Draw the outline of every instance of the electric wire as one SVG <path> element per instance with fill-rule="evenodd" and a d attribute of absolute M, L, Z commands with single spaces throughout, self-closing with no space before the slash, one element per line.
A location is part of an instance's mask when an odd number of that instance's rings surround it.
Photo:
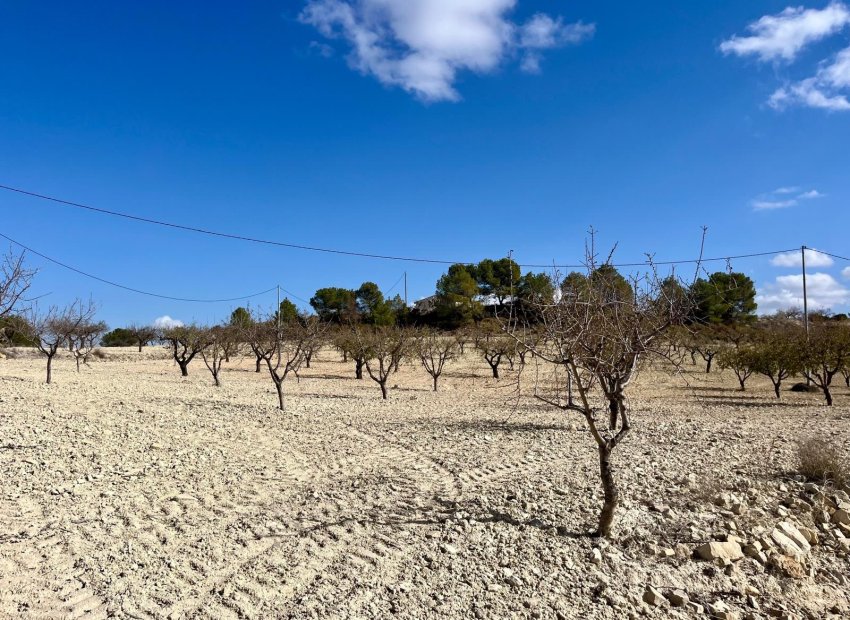
<path fill-rule="evenodd" d="M 817 252 L 831 257 L 850 262 L 850 258 L 835 254 L 834 254 L 820 250 L 814 250 Z"/>
<path fill-rule="evenodd" d="M 405 276 L 404 272 L 398 279 L 387 291 L 383 293 L 385 298 L 389 296 L 396 288 Z"/>
<path fill-rule="evenodd" d="M 29 252 L 56 265 L 86 277 L 111 286 L 139 294 L 164 299 L 175 301 L 199 303 L 218 303 L 238 301 L 249 299 L 270 293 L 276 289 L 276 287 L 260 292 L 249 295 L 237 297 L 221 299 L 202 299 L 184 298 L 156 293 L 139 289 L 121 284 L 92 274 L 72 266 L 39 252 L 28 246 L 0 232 L 1 237 Z"/>
<path fill-rule="evenodd" d="M 474 265 L 474 262 L 429 258 L 399 256 L 343 250 L 277 241 L 211 230 L 199 227 L 178 224 L 87 205 L 11 186 L 0 184 L 0 189 L 59 204 L 124 219 L 222 238 L 267 245 L 324 253 L 357 257 L 408 262 L 451 265 L 455 264 Z M 612 267 L 636 267 L 640 266 L 690 264 L 723 261 L 774 255 L 799 250 L 799 247 L 790 249 L 708 258 L 660 261 L 649 260 L 629 263 L 611 263 Z M 517 264 L 522 268 L 563 269 L 578 269 L 587 268 L 586 264 Z"/>

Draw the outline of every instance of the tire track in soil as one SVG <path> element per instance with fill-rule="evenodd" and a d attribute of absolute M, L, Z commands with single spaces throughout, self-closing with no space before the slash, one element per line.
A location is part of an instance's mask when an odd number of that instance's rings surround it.
<path fill-rule="evenodd" d="M 528 475 L 547 467 L 551 468 L 568 462 L 573 463 L 574 459 L 564 456 L 564 448 L 548 447 L 542 449 L 536 448 L 529 449 L 522 457 L 493 464 L 484 465 L 476 468 L 465 470 L 458 475 L 464 492 L 480 488 L 504 478 L 516 475 Z"/>
<path fill-rule="evenodd" d="M 161 488 L 139 490 L 100 519 L 79 525 L 75 545 L 80 551 L 111 548 L 118 554 L 125 553 L 124 562 L 130 564 L 137 576 L 140 572 L 148 583 L 157 583 L 158 587 L 147 590 L 147 598 L 123 597 L 122 612 L 140 618 L 167 618 L 177 602 L 193 597 L 221 573 L 228 573 L 232 558 L 255 554 L 262 550 L 261 540 L 273 531 L 285 530 L 286 526 L 263 517 L 267 508 L 316 480 L 319 475 L 304 456 L 298 452 L 260 443 L 245 457 L 260 463 L 275 463 L 276 471 L 258 471 L 238 484 L 224 484 L 211 492 L 189 495 Z M 271 527 L 255 525 L 243 531 L 233 532 L 233 525 L 246 519 L 246 515 L 254 515 L 256 521 L 268 522 Z M 208 545 L 208 540 L 221 541 L 215 546 Z M 117 540 L 123 546 L 115 550 Z"/>
<path fill-rule="evenodd" d="M 298 617 L 293 608 L 320 601 L 326 604 L 341 596 L 350 596 L 367 575 L 379 575 L 382 583 L 396 574 L 402 558 L 412 554 L 416 547 L 400 540 L 414 521 L 427 522 L 439 507 L 433 498 L 454 499 L 459 495 L 459 483 L 451 472 L 424 455 L 347 425 L 343 432 L 356 435 L 363 445 L 373 448 L 367 454 L 328 459 L 322 467 L 329 485 L 320 491 L 332 499 L 316 501 L 315 525 L 257 546 L 256 552 L 243 559 L 226 575 L 216 575 L 204 586 L 209 596 L 194 599 L 172 610 L 178 617 L 199 618 L 227 618 Z"/>
<path fill-rule="evenodd" d="M 8 617 L 59 620 L 103 620 L 109 616 L 109 610 L 105 602 L 87 583 L 86 568 L 81 559 L 72 556 L 61 536 L 48 532 L 56 526 L 47 522 L 39 506 L 34 501 L 21 500 L 0 502 L 0 524 L 3 534 L 10 538 L 0 543 L 0 612 Z"/>
<path fill-rule="evenodd" d="M 523 475 L 533 473 L 543 468 L 574 462 L 574 459 L 564 456 L 565 447 L 550 446 L 529 448 L 523 456 L 510 460 L 455 472 L 438 463 L 426 455 L 395 441 L 391 441 L 368 433 L 359 429 L 353 429 L 359 434 L 370 438 L 377 443 L 388 443 L 403 451 L 420 459 L 425 459 L 433 463 L 433 466 L 446 476 L 454 479 L 454 489 L 445 495 L 448 500 L 456 499 L 465 493 L 512 475 Z"/>

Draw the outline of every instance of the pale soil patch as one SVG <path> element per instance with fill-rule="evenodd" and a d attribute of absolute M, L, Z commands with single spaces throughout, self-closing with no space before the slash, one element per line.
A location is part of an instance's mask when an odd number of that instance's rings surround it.
<path fill-rule="evenodd" d="M 655 556 L 648 546 L 696 545 L 729 519 L 709 499 L 725 489 L 749 493 L 760 508 L 739 519 L 741 526 L 772 521 L 782 495 L 776 490 L 794 467 L 796 438 L 821 431 L 850 441 L 850 391 L 837 388 L 835 408 L 823 407 L 819 395 L 783 393 L 783 403 L 776 403 L 769 384 L 754 378 L 747 392 L 737 392 L 733 377 L 688 370 L 688 383 L 660 372 L 645 372 L 631 396 L 636 428 L 614 458 L 626 503 L 619 509 L 618 543 L 601 547 L 602 563 L 593 563 L 591 551 L 598 543 L 585 535 L 594 527 L 599 501 L 595 448 L 580 419 L 550 409 L 526 396 L 516 401 L 506 363 L 502 382 L 494 383 L 484 362 L 468 353 L 463 363 L 448 367 L 436 394 L 424 369 L 407 364 L 391 380 L 390 401 L 382 402 L 377 384 L 353 379 L 353 367 L 326 350 L 297 381 L 286 382 L 288 412 L 279 413 L 271 379 L 253 372 L 253 359 L 226 365 L 218 390 L 200 359 L 193 362 L 187 380 L 155 347 L 140 355 L 129 349 L 113 350 L 77 375 L 70 360 L 57 360 L 53 385 L 43 385 L 43 361 L 22 356 L 0 363 L 0 618 L 220 618 L 523 617 L 614 618 L 685 614 L 670 608 L 654 612 L 639 601 L 646 584 L 686 588 L 693 598 L 742 605 L 745 584 L 756 586 L 765 606 L 779 604 L 820 617 L 847 597 L 847 587 L 827 575 L 850 568 L 846 558 L 818 555 L 814 577 L 794 581 L 746 567 L 729 576 L 692 559 Z M 695 489 L 680 482 L 689 472 L 698 476 Z M 673 508 L 665 515 L 649 507 L 658 501 Z"/>

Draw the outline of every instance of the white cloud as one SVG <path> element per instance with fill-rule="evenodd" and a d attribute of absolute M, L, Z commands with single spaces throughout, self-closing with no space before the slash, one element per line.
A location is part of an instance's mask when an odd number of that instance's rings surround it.
<path fill-rule="evenodd" d="M 848 266 L 843 269 L 841 273 L 844 278 L 850 280 L 850 266 Z"/>
<path fill-rule="evenodd" d="M 759 313 L 770 313 L 780 309 L 799 308 L 803 306 L 802 274 L 778 276 L 774 282 L 763 286 L 756 298 Z M 810 309 L 821 309 L 832 308 L 850 302 L 850 289 L 843 286 L 829 274 L 818 272 L 807 275 L 807 289 L 808 305 Z"/>
<path fill-rule="evenodd" d="M 850 46 L 838 53 L 830 63 L 822 64 L 815 76 L 784 86 L 773 93 L 767 103 L 776 109 L 781 109 L 795 105 L 803 106 L 832 111 L 850 111 L 850 100 L 847 93 L 842 91 L 850 90 Z"/>
<path fill-rule="evenodd" d="M 837 33 L 850 23 L 850 10 L 841 2 L 833 2 L 822 9 L 806 9 L 802 7 L 789 7 L 776 15 L 766 15 L 746 27 L 752 35 L 743 37 L 735 36 L 719 45 L 722 52 L 742 56 L 753 55 L 762 61 L 780 60 L 791 61 L 807 45 Z"/>
<path fill-rule="evenodd" d="M 798 203 L 796 199 L 789 200 L 774 201 L 768 200 L 755 200 L 751 203 L 755 211 L 756 210 L 769 210 L 786 208 L 796 206 Z"/>
<path fill-rule="evenodd" d="M 773 210 L 793 207 L 798 205 L 800 200 L 809 200 L 823 197 L 824 194 L 815 189 L 801 192 L 799 187 L 780 187 L 772 192 L 762 195 L 751 201 L 752 208 L 757 211 L 766 210 Z M 796 196 L 789 198 L 785 196 L 796 193 Z"/>
<path fill-rule="evenodd" d="M 537 13 L 518 29 L 518 47 L 524 51 L 521 66 L 524 71 L 532 73 L 540 73 L 541 51 L 555 48 L 570 44 L 578 44 L 593 36 L 595 29 L 595 25 L 582 23 L 564 24 L 562 17 L 554 18 L 542 13 Z"/>
<path fill-rule="evenodd" d="M 517 0 L 309 0 L 299 17 L 302 22 L 313 26 L 328 39 L 344 39 L 352 48 L 348 58 L 351 66 L 364 74 L 372 75 L 385 85 L 398 86 L 426 101 L 454 101 L 460 98 L 454 85 L 459 71 L 492 72 L 510 55 L 518 54 L 524 71 L 539 72 L 542 51 L 581 42 L 594 35 L 595 25 L 579 23 L 567 24 L 561 19 L 538 13 L 520 26 L 507 18 L 507 13 L 515 7 Z"/>
<path fill-rule="evenodd" d="M 802 252 L 798 251 L 791 251 L 793 252 L 782 253 L 775 256 L 771 259 L 771 265 L 779 267 L 801 267 L 802 263 Z M 807 267 L 827 267 L 832 266 L 834 262 L 831 257 L 815 250 L 806 248 L 806 263 Z"/>
<path fill-rule="evenodd" d="M 179 327 L 185 324 L 181 321 L 174 319 L 167 315 L 164 315 L 154 320 L 153 324 L 154 328 L 163 329 L 174 327 Z"/>

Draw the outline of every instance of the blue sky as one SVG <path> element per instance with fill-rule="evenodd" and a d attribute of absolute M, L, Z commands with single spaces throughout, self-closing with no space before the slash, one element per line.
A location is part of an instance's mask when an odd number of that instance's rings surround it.
<path fill-rule="evenodd" d="M 618 243 L 616 258 L 629 263 L 652 251 L 659 260 L 695 257 L 702 225 L 709 226 L 706 255 L 717 256 L 808 246 L 850 256 L 850 156 L 850 8 L 821 1 L 790 10 L 786 2 L 655 3 L 506 0 L 314 0 L 310 2 L 196 3 L 4 3 L 0 32 L 0 183 L 109 209 L 279 241 L 366 252 L 470 261 L 513 253 L 520 263 L 573 263 L 581 258 L 586 230 L 595 226 L 601 246 Z M 307 300 L 318 286 L 356 286 L 369 279 L 388 289 L 407 270 L 411 301 L 431 293 L 443 267 L 310 253 L 210 238 L 128 222 L 0 191 L 1 232 L 76 267 L 134 287 L 180 297 L 217 298 L 239 296 L 279 285 Z M 112 326 L 169 315 L 183 320 L 214 321 L 226 315 L 235 304 L 195 304 L 153 299 L 111 288 L 31 257 L 40 270 L 35 291 L 54 304 L 92 295 Z M 732 264 L 757 280 L 765 309 L 796 302 L 800 270 L 793 260 L 764 257 Z M 850 300 L 848 263 L 817 258 L 812 268 L 815 303 L 845 311 Z M 275 299 L 269 295 L 253 303 L 269 307 Z"/>

